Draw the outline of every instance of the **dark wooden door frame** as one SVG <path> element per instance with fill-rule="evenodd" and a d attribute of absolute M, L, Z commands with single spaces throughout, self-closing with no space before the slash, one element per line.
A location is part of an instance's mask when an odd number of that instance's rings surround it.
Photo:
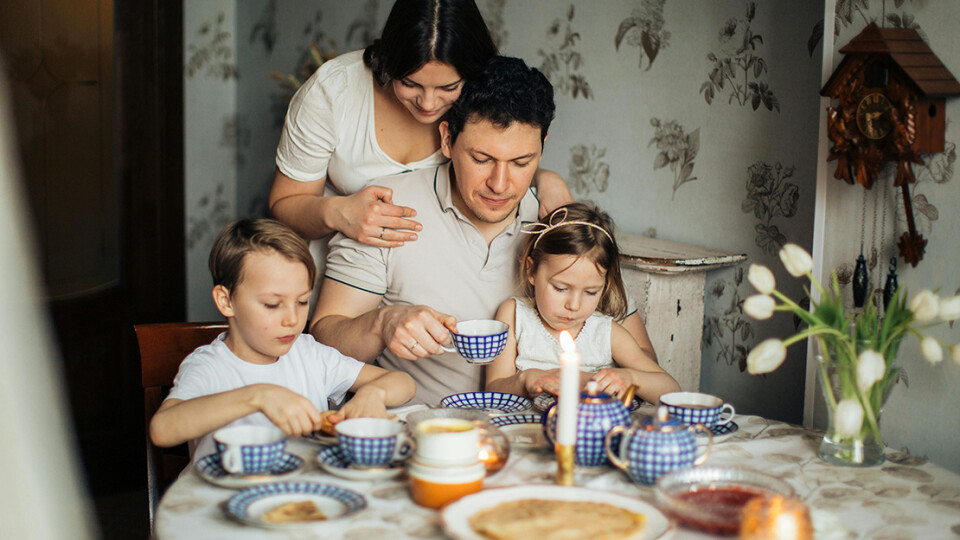
<path fill-rule="evenodd" d="M 122 192 L 121 240 L 126 256 L 123 280 L 130 292 L 132 322 L 137 323 L 181 321 L 185 319 L 185 282 L 183 118 L 183 3 L 158 0 L 115 0 L 118 150 L 117 171 Z"/>

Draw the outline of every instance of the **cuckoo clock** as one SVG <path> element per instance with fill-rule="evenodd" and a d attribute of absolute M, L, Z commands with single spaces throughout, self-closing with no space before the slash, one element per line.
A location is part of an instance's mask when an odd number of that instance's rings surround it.
<path fill-rule="evenodd" d="M 899 255 L 915 267 L 922 258 L 927 241 L 917 232 L 913 216 L 909 185 L 915 181 L 911 164 L 923 164 L 919 154 L 942 152 L 945 144 L 945 97 L 960 95 L 960 85 L 914 29 L 880 28 L 872 23 L 840 50 L 845 56 L 822 90 L 821 95 L 837 99 L 836 105 L 828 108 L 827 134 L 832 144 L 828 160 L 836 160 L 835 178 L 870 189 L 888 160 L 898 163 L 894 185 L 901 188 L 908 228 L 898 241 Z"/>

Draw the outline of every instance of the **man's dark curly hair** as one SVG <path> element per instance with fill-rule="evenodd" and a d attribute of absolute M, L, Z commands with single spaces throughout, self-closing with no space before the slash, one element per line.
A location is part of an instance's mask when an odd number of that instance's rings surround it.
<path fill-rule="evenodd" d="M 486 120 L 500 128 L 506 128 L 517 122 L 537 127 L 541 129 L 541 143 L 545 138 L 555 113 L 553 85 L 537 68 L 528 67 L 520 58 L 500 56 L 494 56 L 486 64 L 482 73 L 475 79 L 466 81 L 460 96 L 447 113 L 452 145 L 468 121 Z"/>

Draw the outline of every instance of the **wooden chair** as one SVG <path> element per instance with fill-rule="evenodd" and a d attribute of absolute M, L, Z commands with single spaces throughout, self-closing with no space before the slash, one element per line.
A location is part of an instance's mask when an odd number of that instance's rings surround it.
<path fill-rule="evenodd" d="M 152 527 L 155 511 L 163 492 L 189 462 L 189 456 L 183 448 L 179 454 L 154 446 L 149 436 L 149 423 L 172 385 L 180 364 L 184 358 L 199 346 L 211 343 L 219 334 L 227 329 L 226 323 L 160 323 L 134 325 L 140 353 L 145 416 L 149 518 Z"/>

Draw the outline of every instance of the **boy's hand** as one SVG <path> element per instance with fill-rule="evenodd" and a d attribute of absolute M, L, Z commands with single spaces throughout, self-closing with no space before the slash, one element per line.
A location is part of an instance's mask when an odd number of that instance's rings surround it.
<path fill-rule="evenodd" d="M 313 404 L 305 397 L 281 386 L 269 384 L 258 385 L 257 400 L 257 406 L 273 423 L 290 436 L 300 436 L 312 433 L 321 427 L 323 418 L 321 414 Z"/>
<path fill-rule="evenodd" d="M 615 396 L 619 396 L 630 387 L 633 380 L 629 371 L 622 368 L 608 368 L 599 370 L 591 379 L 598 383 L 598 390 Z"/>
<path fill-rule="evenodd" d="M 358 389 L 353 398 L 343 405 L 337 413 L 329 417 L 330 421 L 335 424 L 340 421 L 350 418 L 368 417 L 387 418 L 386 407 L 384 403 L 385 391 L 379 388 L 365 386 Z"/>

